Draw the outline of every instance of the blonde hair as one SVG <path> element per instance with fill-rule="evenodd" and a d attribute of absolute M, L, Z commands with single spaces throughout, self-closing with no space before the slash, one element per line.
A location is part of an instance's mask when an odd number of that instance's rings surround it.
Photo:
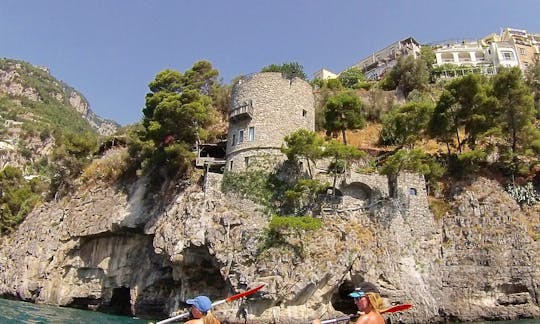
<path fill-rule="evenodd" d="M 220 324 L 220 322 L 209 310 L 202 318 L 204 324 Z"/>
<path fill-rule="evenodd" d="M 384 302 L 379 293 L 376 293 L 370 292 L 365 294 L 367 296 L 372 307 L 376 312 L 380 312 L 384 307 Z"/>

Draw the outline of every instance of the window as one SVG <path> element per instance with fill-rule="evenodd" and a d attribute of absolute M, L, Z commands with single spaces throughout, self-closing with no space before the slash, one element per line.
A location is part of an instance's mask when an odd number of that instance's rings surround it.
<path fill-rule="evenodd" d="M 249 157 L 245 157 L 245 167 L 247 168 L 249 165 Z"/>
<path fill-rule="evenodd" d="M 302 110 L 302 116 L 305 117 L 306 117 L 307 113 L 307 111 L 306 110 Z"/>
<path fill-rule="evenodd" d="M 415 196 L 417 195 L 417 191 L 416 188 L 409 188 L 409 193 L 411 196 Z"/>
<path fill-rule="evenodd" d="M 513 60 L 513 57 L 512 52 L 508 51 L 506 51 L 501 53 L 504 60 Z"/>
<path fill-rule="evenodd" d="M 249 127 L 249 141 L 254 141 L 255 139 L 255 132 L 254 127 Z"/>
<path fill-rule="evenodd" d="M 232 146 L 235 146 L 236 144 L 236 134 L 233 134 L 232 141 Z"/>
<path fill-rule="evenodd" d="M 526 53 L 525 48 L 518 48 L 520 49 L 520 53 L 521 55 L 525 55 Z"/>
<path fill-rule="evenodd" d="M 233 162 L 235 162 L 231 160 L 230 162 L 230 166 L 229 170 L 232 171 L 233 169 Z"/>
<path fill-rule="evenodd" d="M 240 130 L 239 133 L 239 143 L 243 143 L 244 139 L 244 130 Z"/>

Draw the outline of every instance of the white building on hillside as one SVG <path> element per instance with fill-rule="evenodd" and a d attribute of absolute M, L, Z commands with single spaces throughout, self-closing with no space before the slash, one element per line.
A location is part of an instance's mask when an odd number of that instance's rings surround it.
<path fill-rule="evenodd" d="M 359 68 L 369 80 L 379 80 L 384 74 L 388 70 L 396 64 L 399 57 L 411 55 L 416 59 L 420 53 L 420 45 L 414 38 L 410 37 L 399 41 L 395 42 L 382 49 L 371 54 L 352 66 L 337 74 L 325 69 L 322 69 L 314 73 L 314 78 L 325 79 L 337 78 L 343 72 L 351 68 Z"/>
<path fill-rule="evenodd" d="M 367 79 L 372 80 L 379 80 L 384 74 L 384 73 L 395 65 L 400 57 L 411 55 L 416 59 L 420 53 L 420 45 L 414 38 L 410 37 L 405 39 L 395 42 L 363 59 L 354 65 L 348 68 L 358 68 L 363 71 Z"/>
<path fill-rule="evenodd" d="M 338 77 L 338 75 L 324 68 L 314 73 L 313 78 L 314 79 L 322 79 L 320 80 L 334 79 Z"/>
<path fill-rule="evenodd" d="M 465 42 L 458 44 L 447 44 L 435 50 L 436 60 L 436 66 L 441 66 L 445 64 L 462 65 L 474 66 L 490 64 L 486 59 L 484 52 L 484 48 L 477 42 L 470 42 L 466 43 Z"/>
<path fill-rule="evenodd" d="M 511 43 L 507 42 L 493 42 L 487 49 L 487 54 L 488 60 L 492 62 L 496 69 L 500 67 L 512 67 L 519 66 L 519 63 L 515 48 Z"/>
<path fill-rule="evenodd" d="M 515 49 L 519 65 L 522 71 L 526 71 L 530 66 L 534 65 L 535 61 L 539 58 L 540 52 L 540 34 L 527 32 L 526 30 L 522 30 L 510 28 L 505 28 L 501 33 L 501 40 L 511 43 Z"/>

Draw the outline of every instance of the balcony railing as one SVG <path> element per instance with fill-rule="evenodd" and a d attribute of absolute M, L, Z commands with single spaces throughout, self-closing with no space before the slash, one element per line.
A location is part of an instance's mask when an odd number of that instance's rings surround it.
<path fill-rule="evenodd" d="M 229 118 L 230 121 L 245 119 L 251 119 L 253 116 L 253 110 L 252 101 L 250 100 L 249 102 L 245 102 L 241 105 L 234 108 L 230 111 Z"/>

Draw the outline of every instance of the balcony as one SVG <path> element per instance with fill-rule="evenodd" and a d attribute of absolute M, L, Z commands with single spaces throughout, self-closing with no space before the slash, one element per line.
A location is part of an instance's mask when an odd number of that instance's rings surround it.
<path fill-rule="evenodd" d="M 229 114 L 229 121 L 237 121 L 247 119 L 252 119 L 253 115 L 253 109 L 252 102 L 251 100 L 248 102 L 244 102 L 243 104 L 232 109 Z"/>

